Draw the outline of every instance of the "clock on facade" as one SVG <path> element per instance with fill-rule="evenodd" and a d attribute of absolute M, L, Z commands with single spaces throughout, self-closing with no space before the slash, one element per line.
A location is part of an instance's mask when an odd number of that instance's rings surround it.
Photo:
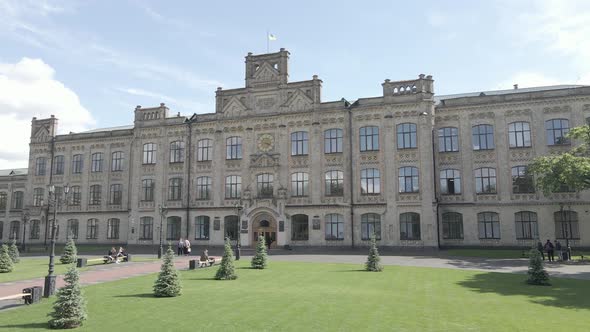
<path fill-rule="evenodd" d="M 263 152 L 267 152 L 273 149 L 274 143 L 274 139 L 272 135 L 268 134 L 264 134 L 260 136 L 259 137 L 257 142 L 258 148 L 259 150 Z"/>

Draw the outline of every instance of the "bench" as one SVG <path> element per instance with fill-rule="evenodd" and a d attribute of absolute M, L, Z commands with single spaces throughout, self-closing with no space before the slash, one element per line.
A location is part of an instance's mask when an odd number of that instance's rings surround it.
<path fill-rule="evenodd" d="M 216 258 L 212 258 L 208 261 L 194 260 L 190 260 L 189 263 L 189 269 L 192 270 L 196 269 L 197 267 L 200 268 L 212 266 L 217 263 L 221 261 L 220 260 Z"/>
<path fill-rule="evenodd" d="M 77 265 L 75 265 L 79 268 L 84 267 L 90 262 L 98 262 L 102 261 L 104 263 L 102 264 L 113 263 L 115 262 L 115 260 L 111 260 L 108 256 L 105 256 L 101 258 L 90 259 L 84 258 L 78 258 L 77 261 Z M 122 256 L 119 261 L 122 262 L 127 262 L 131 261 L 131 256 L 132 255 L 128 254 L 126 256 Z"/>
<path fill-rule="evenodd" d="M 36 287 L 27 288 L 23 289 L 23 293 L 15 294 L 2 297 L 0 297 L 0 301 L 4 300 L 17 299 L 23 299 L 25 304 L 27 304 L 27 305 L 40 302 L 43 288 L 40 286 L 34 286 Z"/>

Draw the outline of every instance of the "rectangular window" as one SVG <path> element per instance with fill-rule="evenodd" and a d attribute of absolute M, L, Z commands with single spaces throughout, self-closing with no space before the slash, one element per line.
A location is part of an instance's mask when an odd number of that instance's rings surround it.
<path fill-rule="evenodd" d="M 462 214 L 454 212 L 448 212 L 442 214 L 443 236 L 444 239 L 463 239 L 463 227 Z"/>
<path fill-rule="evenodd" d="M 38 176 L 44 176 L 46 172 L 46 158 L 44 157 L 40 157 L 36 159 L 35 175 Z"/>
<path fill-rule="evenodd" d="M 373 213 L 368 213 L 361 216 L 361 240 L 368 240 L 374 235 L 377 241 L 381 239 L 381 228 L 380 215 Z"/>
<path fill-rule="evenodd" d="M 399 193 L 414 193 L 419 192 L 419 188 L 418 167 L 407 167 L 401 167 L 399 170 L 398 183 L 399 181 Z"/>
<path fill-rule="evenodd" d="M 118 151 L 112 153 L 111 166 L 111 171 L 114 172 L 123 171 L 124 152 Z"/>
<path fill-rule="evenodd" d="M 82 173 L 83 169 L 83 155 L 79 154 L 72 156 L 72 171 L 71 169 L 72 174 L 78 174 Z"/>
<path fill-rule="evenodd" d="M 325 240 L 344 240 L 344 219 L 342 215 L 338 214 L 328 214 L 325 218 L 325 225 L 326 223 L 325 232 Z"/>
<path fill-rule="evenodd" d="M 7 206 L 7 193 L 5 192 L 0 192 L 0 210 L 6 210 Z"/>
<path fill-rule="evenodd" d="M 308 153 L 308 133 L 304 131 L 299 131 L 301 132 L 295 132 L 291 134 L 291 154 L 292 156 L 301 155 L 307 155 Z"/>
<path fill-rule="evenodd" d="M 551 146 L 552 145 L 561 145 L 570 144 L 569 140 L 566 136 L 569 132 L 569 120 L 565 119 L 552 119 L 545 122 L 546 133 L 547 137 L 547 145 Z"/>
<path fill-rule="evenodd" d="M 40 237 L 40 221 L 38 220 L 32 220 L 30 224 L 30 234 L 29 238 L 32 239 L 39 239 Z"/>
<path fill-rule="evenodd" d="M 79 186 L 72 186 L 70 189 L 70 194 L 72 198 L 71 203 L 72 206 L 80 206 L 81 204 L 81 190 Z"/>
<path fill-rule="evenodd" d="M 302 172 L 292 173 L 291 186 L 291 196 L 298 197 L 308 196 L 309 177 L 308 173 Z"/>
<path fill-rule="evenodd" d="M 211 186 L 211 178 L 206 176 L 205 177 L 201 177 L 197 178 L 197 199 L 200 200 L 209 200 L 210 198 Z"/>
<path fill-rule="evenodd" d="M 152 240 L 153 238 L 153 218 L 151 217 L 141 217 L 140 220 L 140 235 L 139 233 L 140 240 Z"/>
<path fill-rule="evenodd" d="M 325 196 L 343 196 L 344 192 L 344 177 L 342 171 L 329 171 L 325 173 Z"/>
<path fill-rule="evenodd" d="M 156 164 L 156 152 L 157 147 L 155 143 L 147 143 L 143 145 L 143 150 L 142 163 L 146 165 Z"/>
<path fill-rule="evenodd" d="M 369 126 L 367 127 L 363 127 L 359 129 L 360 137 L 360 152 L 369 151 L 379 151 L 379 128 L 375 126 Z"/>
<path fill-rule="evenodd" d="M 512 168 L 512 181 L 513 193 L 533 193 L 535 192 L 533 180 L 532 176 L 526 173 L 527 167 L 525 166 L 516 166 Z"/>
<path fill-rule="evenodd" d="M 334 128 L 335 129 L 329 129 L 324 132 L 324 153 L 328 154 L 333 153 L 342 153 L 343 149 L 342 150 L 343 144 L 343 133 L 342 129 L 338 129 Z"/>
<path fill-rule="evenodd" d="M 212 140 L 210 139 L 203 139 L 198 141 L 197 146 L 197 161 L 211 161 L 212 159 Z"/>
<path fill-rule="evenodd" d="M 531 135 L 530 124 L 527 122 L 514 122 L 509 124 L 509 144 L 510 148 L 514 148 L 531 147 Z"/>
<path fill-rule="evenodd" d="M 396 125 L 397 137 L 397 145 L 398 149 L 408 149 L 417 147 L 417 128 L 416 124 L 410 123 L 404 123 Z"/>
<path fill-rule="evenodd" d="M 475 170 L 476 189 L 476 193 L 481 194 L 496 194 L 496 174 L 495 169 L 491 168 L 480 168 Z"/>
<path fill-rule="evenodd" d="M 454 152 L 459 151 L 458 138 L 458 128 L 452 127 L 446 127 L 438 129 L 439 152 Z"/>
<path fill-rule="evenodd" d="M 378 169 L 370 168 L 361 170 L 361 195 L 367 195 L 380 194 L 380 172 Z"/>
<path fill-rule="evenodd" d="M 175 200 L 181 200 L 182 196 L 182 179 L 180 178 L 173 178 L 169 180 L 169 187 L 168 200 L 174 201 Z"/>
<path fill-rule="evenodd" d="M 119 237 L 119 230 L 120 220 L 115 218 L 111 219 L 109 219 L 107 225 L 107 239 L 118 239 Z"/>
<path fill-rule="evenodd" d="M 404 213 L 400 214 L 400 240 L 421 240 L 420 227 L 420 216 L 418 213 L 414 213 Z"/>
<path fill-rule="evenodd" d="M 110 200 L 109 204 L 114 205 L 121 205 L 122 203 L 122 185 L 120 184 L 114 184 L 110 186 Z"/>
<path fill-rule="evenodd" d="M 97 239 L 98 237 L 98 219 L 89 219 L 87 223 L 87 229 L 86 238 L 89 239 Z"/>
<path fill-rule="evenodd" d="M 44 198 L 44 189 L 42 188 L 36 188 L 34 189 L 33 198 L 33 205 L 37 207 L 41 206 Z"/>
<path fill-rule="evenodd" d="M 257 175 L 257 191 L 258 197 L 263 198 L 268 198 L 273 197 L 274 190 L 273 187 L 273 182 L 274 178 L 273 174 L 268 173 L 265 173 Z"/>
<path fill-rule="evenodd" d="M 155 183 L 153 179 L 143 179 L 142 181 L 142 185 L 141 200 L 144 201 L 153 201 L 154 199 L 154 193 Z"/>
<path fill-rule="evenodd" d="M 24 192 L 20 191 L 14 191 L 12 195 L 12 208 L 15 209 L 19 210 L 23 208 L 23 204 Z"/>
<path fill-rule="evenodd" d="M 458 170 L 448 169 L 440 171 L 440 189 L 442 194 L 448 195 L 461 194 L 461 184 L 460 173 Z"/>
<path fill-rule="evenodd" d="M 487 125 L 483 124 L 481 125 L 477 125 L 472 127 L 473 150 L 487 150 L 494 149 L 494 134 L 492 125 Z"/>
<path fill-rule="evenodd" d="M 79 224 L 78 220 L 74 219 L 70 219 L 67 223 L 67 236 L 70 238 L 74 239 L 78 239 Z"/>
<path fill-rule="evenodd" d="M 182 141 L 175 141 L 170 144 L 170 158 L 169 162 L 172 163 L 180 163 L 184 162 L 184 155 L 185 143 Z"/>
<path fill-rule="evenodd" d="M 54 159 L 54 163 L 53 168 L 55 176 L 56 175 L 63 175 L 64 173 L 65 163 L 63 154 L 59 156 L 56 156 Z"/>
<path fill-rule="evenodd" d="M 9 239 L 12 240 L 14 239 L 17 240 L 20 238 L 20 222 L 18 221 L 12 221 L 10 224 L 10 228 Z"/>
<path fill-rule="evenodd" d="M 580 240 L 578 216 L 577 212 L 569 210 L 564 210 L 562 211 L 558 211 L 554 213 L 555 225 L 555 233 L 557 239 L 569 239 Z"/>
<path fill-rule="evenodd" d="M 533 212 L 525 211 L 521 212 L 515 213 L 516 239 L 537 239 L 539 235 L 538 236 L 537 214 Z"/>
<path fill-rule="evenodd" d="M 482 213 L 478 213 L 479 237 L 481 239 L 500 239 L 500 226 L 498 214 L 493 212 L 484 212 Z"/>
<path fill-rule="evenodd" d="M 240 198 L 241 194 L 241 177 L 236 175 L 226 176 L 225 193 L 225 198 L 228 199 Z"/>
<path fill-rule="evenodd" d="M 92 185 L 91 187 L 90 185 L 89 200 L 89 205 L 100 205 L 101 203 L 101 186 L 99 185 Z"/>
<path fill-rule="evenodd" d="M 229 160 L 235 160 L 242 159 L 242 141 L 241 137 L 237 137 L 233 136 L 235 137 L 230 137 L 226 139 L 226 159 Z"/>
<path fill-rule="evenodd" d="M 98 172 L 102 172 L 103 168 L 103 153 L 93 153 L 91 157 L 91 172 L 95 173 Z"/>
<path fill-rule="evenodd" d="M 209 238 L 210 218 L 207 216 L 197 216 L 195 219 L 195 239 L 198 240 L 209 240 Z"/>

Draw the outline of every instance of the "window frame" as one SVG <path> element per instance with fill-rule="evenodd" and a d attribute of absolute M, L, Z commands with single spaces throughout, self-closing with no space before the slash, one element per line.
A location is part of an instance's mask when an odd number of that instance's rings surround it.
<path fill-rule="evenodd" d="M 341 153 L 343 152 L 343 130 L 339 128 L 331 128 L 324 131 L 324 154 L 328 154 Z"/>
<path fill-rule="evenodd" d="M 35 161 L 35 176 L 45 176 L 46 174 L 47 162 L 47 158 L 45 157 L 37 157 Z"/>
<path fill-rule="evenodd" d="M 65 171 L 65 159 L 64 155 L 58 155 L 54 157 L 53 174 L 56 175 L 64 175 Z"/>
<path fill-rule="evenodd" d="M 226 160 L 241 160 L 242 158 L 242 138 L 239 136 L 232 136 L 227 138 L 226 139 Z"/>
<path fill-rule="evenodd" d="M 291 197 L 307 197 L 309 194 L 309 174 L 306 172 L 296 172 L 291 174 Z"/>
<path fill-rule="evenodd" d="M 494 239 L 493 240 L 501 239 L 501 233 L 499 215 L 498 213 L 489 211 L 485 211 L 477 214 L 478 226 L 478 236 L 480 240 Z M 489 235 L 488 230 L 491 230 L 491 235 Z M 483 226 L 483 234 L 482 231 L 482 224 Z"/>
<path fill-rule="evenodd" d="M 566 137 L 570 130 L 569 119 L 561 118 L 557 118 L 553 119 L 545 120 L 545 124 L 546 140 L 547 146 L 551 146 L 570 145 L 571 143 L 570 139 Z M 559 120 L 559 128 L 556 128 L 555 125 Z M 565 122 L 565 127 L 563 126 Z"/>
<path fill-rule="evenodd" d="M 365 126 L 360 128 L 359 129 L 359 148 L 360 152 L 379 151 L 379 126 Z"/>
<path fill-rule="evenodd" d="M 77 154 L 72 156 L 72 166 L 71 173 L 74 174 L 81 174 L 83 171 L 84 160 L 82 154 Z"/>
<path fill-rule="evenodd" d="M 404 240 L 417 241 L 421 240 L 421 227 L 420 214 L 413 212 L 406 212 L 404 213 L 400 213 L 399 217 L 400 229 L 400 240 Z M 412 233 L 409 235 L 407 234 Z"/>
<path fill-rule="evenodd" d="M 494 126 L 490 124 L 480 124 L 472 126 L 472 146 L 474 151 L 478 151 L 493 150 L 495 149 Z M 486 144 L 482 144 L 483 141 Z"/>
<path fill-rule="evenodd" d="M 331 214 L 326 214 L 324 218 L 325 222 L 325 229 L 324 233 L 326 241 L 340 241 L 344 240 L 344 217 L 342 214 L 334 213 L 329 213 Z M 334 230 L 334 225 L 335 227 L 335 233 Z"/>
<path fill-rule="evenodd" d="M 443 239 L 460 240 L 464 239 L 463 216 L 460 212 L 453 212 L 449 211 L 442 214 L 442 233 Z"/>
<path fill-rule="evenodd" d="M 98 152 L 91 154 L 91 168 L 90 172 L 93 173 L 98 173 L 103 172 L 103 168 L 104 154 L 103 152 Z"/>
<path fill-rule="evenodd" d="M 207 138 L 203 139 L 202 139 L 197 142 L 197 162 L 201 162 L 210 161 L 212 160 L 213 148 L 212 139 Z"/>
<path fill-rule="evenodd" d="M 439 144 L 438 148 L 438 152 L 459 152 L 459 141 L 458 143 L 459 136 L 458 131 L 459 131 L 457 127 L 443 127 L 438 129 L 438 142 Z"/>
<path fill-rule="evenodd" d="M 139 239 L 140 240 L 153 240 L 154 218 L 150 216 L 142 216 L 144 217 L 140 217 Z"/>
<path fill-rule="evenodd" d="M 119 234 L 120 226 L 120 219 L 116 218 L 109 218 L 107 221 L 107 239 L 119 239 L 120 233 Z"/>
<path fill-rule="evenodd" d="M 365 241 L 370 240 L 372 235 L 374 235 L 369 233 L 372 229 L 376 240 L 381 240 L 381 215 L 374 213 L 366 213 L 361 215 L 361 240 Z"/>
<path fill-rule="evenodd" d="M 177 140 L 179 141 L 174 141 L 170 143 L 169 148 L 170 148 L 169 159 L 169 163 L 173 164 L 174 163 L 183 163 L 185 158 L 185 142 L 181 140 Z"/>
<path fill-rule="evenodd" d="M 538 225 L 538 220 L 537 213 L 532 211 L 520 211 L 515 213 L 514 212 L 515 230 L 515 235 L 517 240 L 531 240 L 539 238 Z"/>
<path fill-rule="evenodd" d="M 474 170 L 474 174 L 476 189 L 476 194 L 497 194 L 497 176 L 495 168 L 489 167 L 482 167 Z M 487 181 L 487 187 L 491 188 L 488 190 L 484 190 Z M 487 171 L 487 175 L 483 174 L 485 169 Z M 493 175 L 490 174 L 493 173 Z"/>
<path fill-rule="evenodd" d="M 152 142 L 148 142 L 143 144 L 142 153 L 142 165 L 155 165 L 157 160 L 157 144 Z"/>
<path fill-rule="evenodd" d="M 241 176 L 237 175 L 228 175 L 225 179 L 225 199 L 237 199 L 241 197 Z"/>
<path fill-rule="evenodd" d="M 67 222 L 66 231 L 67 235 L 66 236 L 69 240 L 69 238 L 74 239 L 78 239 L 79 233 L 79 223 L 78 219 L 68 219 Z M 73 229 L 74 230 L 76 231 L 74 233 Z"/>
<path fill-rule="evenodd" d="M 516 121 L 509 124 L 508 128 L 509 142 L 509 148 L 525 148 L 532 147 L 532 134 L 529 122 L 525 121 Z"/>
<path fill-rule="evenodd" d="M 256 180 L 257 198 L 272 198 L 274 194 L 274 173 L 260 173 L 256 175 Z"/>
<path fill-rule="evenodd" d="M 291 241 L 309 241 L 309 216 L 305 214 L 297 214 L 292 216 L 291 217 Z"/>
<path fill-rule="evenodd" d="M 297 131 L 291 133 L 291 156 L 305 156 L 309 154 L 309 133 L 306 131 Z"/>
<path fill-rule="evenodd" d="M 111 172 L 119 172 L 123 171 L 124 163 L 124 152 L 122 151 L 116 151 L 111 154 Z"/>
<path fill-rule="evenodd" d="M 122 190 L 122 184 L 111 184 L 109 190 L 109 204 L 112 205 L 122 205 L 122 199 L 123 195 Z"/>
<path fill-rule="evenodd" d="M 442 195 L 461 195 L 462 193 L 461 182 L 461 178 L 460 171 L 456 169 L 444 169 L 439 172 L 440 191 Z M 451 182 L 453 185 L 453 193 L 449 190 Z M 449 177 L 449 172 L 451 173 L 451 177 Z"/>
<path fill-rule="evenodd" d="M 96 185 L 91 185 L 89 188 L 89 205 L 95 206 L 100 205 L 101 205 L 102 187 L 101 185 L 95 184 Z"/>
<path fill-rule="evenodd" d="M 397 150 L 409 149 L 413 149 L 417 148 L 417 125 L 414 123 L 401 123 L 397 125 L 396 124 Z"/>
<path fill-rule="evenodd" d="M 366 168 L 361 170 L 361 175 L 360 177 L 361 181 L 361 185 L 360 187 L 362 196 L 375 195 L 380 195 L 381 193 L 380 174 L 380 170 L 376 168 Z"/>
<path fill-rule="evenodd" d="M 195 235 L 194 239 L 197 240 L 210 240 L 210 217 L 205 215 L 204 215 L 195 216 L 194 222 L 195 224 Z"/>
<path fill-rule="evenodd" d="M 419 169 L 414 166 L 405 166 L 399 168 L 398 179 L 398 192 L 403 194 L 408 193 L 419 193 L 420 189 L 419 176 Z M 410 174 L 408 176 L 408 170 Z"/>
<path fill-rule="evenodd" d="M 527 165 L 519 165 L 511 167 L 512 191 L 514 194 L 518 194 L 535 193 L 534 180 L 532 176 L 527 174 L 526 169 L 527 171 Z M 524 188 L 524 190 L 521 189 Z"/>
<path fill-rule="evenodd" d="M 98 233 L 99 223 L 97 218 L 91 218 L 87 220 L 87 224 L 86 239 L 98 239 Z"/>
<path fill-rule="evenodd" d="M 178 201 L 182 200 L 182 192 L 183 178 L 179 177 L 173 177 L 168 180 L 168 201 Z"/>
<path fill-rule="evenodd" d="M 210 176 L 201 176 L 196 178 L 196 200 L 209 200 L 211 199 L 211 195 L 212 179 Z"/>
<path fill-rule="evenodd" d="M 329 170 L 324 173 L 325 185 L 325 196 L 336 197 L 340 197 L 344 196 L 344 172 L 340 170 Z"/>

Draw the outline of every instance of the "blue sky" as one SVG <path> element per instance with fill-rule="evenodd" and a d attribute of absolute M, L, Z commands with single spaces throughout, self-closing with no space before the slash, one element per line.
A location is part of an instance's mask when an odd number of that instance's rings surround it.
<path fill-rule="evenodd" d="M 383 79 L 401 80 L 414 78 L 421 73 L 433 75 L 437 94 L 447 94 L 507 88 L 517 82 L 521 87 L 567 83 L 590 84 L 590 23 L 590 1 L 342 1 L 303 1 L 284 3 L 273 1 L 84 1 L 0 0 L 0 91 L 0 131 L 4 142 L 10 134 L 15 146 L 0 147 L 0 168 L 25 166 L 30 117 L 54 114 L 60 119 L 61 131 L 132 124 L 134 105 L 152 106 L 164 101 L 172 111 L 184 114 L 214 112 L 214 94 L 216 87 L 231 88 L 242 87 L 244 82 L 244 56 L 249 52 L 266 53 L 266 29 L 279 38 L 271 43 L 271 52 L 283 47 L 291 52 L 290 81 L 305 80 L 316 74 L 323 80 L 323 100 L 350 99 L 380 95 Z"/>

